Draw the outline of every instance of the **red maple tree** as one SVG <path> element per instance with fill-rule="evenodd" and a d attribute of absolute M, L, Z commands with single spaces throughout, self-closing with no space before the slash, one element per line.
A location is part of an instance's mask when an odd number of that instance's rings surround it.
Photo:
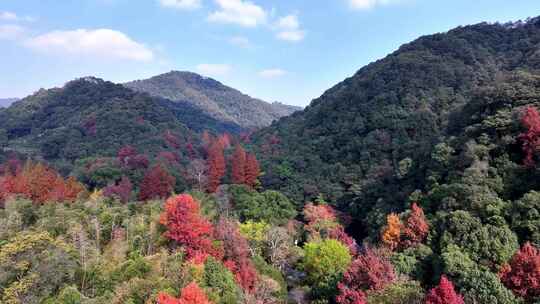
<path fill-rule="evenodd" d="M 208 181 L 207 190 L 211 193 L 215 192 L 220 184 L 222 179 L 225 174 L 226 167 L 225 162 L 224 153 L 222 144 L 218 140 L 210 146 L 208 153 L 208 157 L 207 161 L 208 167 Z"/>
<path fill-rule="evenodd" d="M 258 274 L 250 258 L 250 251 L 248 242 L 241 234 L 238 227 L 238 224 L 225 218 L 221 218 L 216 227 L 215 231 L 216 239 L 221 241 L 223 244 L 225 265 L 234 273 L 237 281 L 244 290 L 251 292 L 255 290 Z"/>
<path fill-rule="evenodd" d="M 246 184 L 246 153 L 244 149 L 243 149 L 241 145 L 237 145 L 234 152 L 232 156 L 231 176 L 233 184 Z"/>
<path fill-rule="evenodd" d="M 128 160 L 138 154 L 137 153 L 136 149 L 133 146 L 129 145 L 125 145 L 118 151 L 117 155 L 118 161 L 119 161 L 121 165 L 125 166 L 128 164 Z"/>
<path fill-rule="evenodd" d="M 204 292 L 196 283 L 192 282 L 182 289 L 180 298 L 177 299 L 167 294 L 163 293 L 159 293 L 157 300 L 158 304 L 211 304 L 208 298 Z"/>
<path fill-rule="evenodd" d="M 453 283 L 446 278 L 446 276 L 442 276 L 439 285 L 432 289 L 430 291 L 425 300 L 425 304 L 464 304 L 464 301 L 461 295 L 460 295 L 455 291 Z"/>
<path fill-rule="evenodd" d="M 427 221 L 422 208 L 417 205 L 417 203 L 413 203 L 411 207 L 411 212 L 408 217 L 404 226 L 403 233 L 403 238 L 401 246 L 406 247 L 414 246 L 423 242 L 427 236 L 429 232 L 429 225 Z"/>
<path fill-rule="evenodd" d="M 250 153 L 248 153 L 246 159 L 245 175 L 246 177 L 245 184 L 252 188 L 256 187 L 258 176 L 259 178 L 260 172 L 260 167 L 255 155 Z"/>
<path fill-rule="evenodd" d="M 530 243 L 528 241 L 512 258 L 509 263 L 503 267 L 499 275 L 504 285 L 518 295 L 528 300 L 532 300 L 540 297 L 540 250 Z"/>
<path fill-rule="evenodd" d="M 139 200 L 144 201 L 159 198 L 164 198 L 168 197 L 171 193 L 173 189 L 175 182 L 175 178 L 168 173 L 162 166 L 158 164 L 148 170 L 145 175 L 140 185 Z"/>
<path fill-rule="evenodd" d="M 186 194 L 170 197 L 166 202 L 160 218 L 160 224 L 166 226 L 167 230 L 164 235 L 184 248 L 188 259 L 190 259 L 201 254 L 209 254 L 217 257 L 221 259 L 222 253 L 213 244 L 213 227 L 210 222 L 200 215 L 200 204 L 191 196 Z"/>
<path fill-rule="evenodd" d="M 534 157 L 538 150 L 540 145 L 540 115 L 535 107 L 530 106 L 525 109 L 521 122 L 523 126 L 527 131 L 519 135 L 519 138 L 522 142 L 522 149 L 525 154 L 524 165 L 531 167 L 535 165 L 535 161 Z"/>
<path fill-rule="evenodd" d="M 75 201 L 80 193 L 84 190 L 84 186 L 71 177 L 66 180 L 53 169 L 41 163 L 35 163 L 28 161 L 22 169 L 16 169 L 13 176 L 10 170 L 1 178 L 0 193 L 0 199 L 4 199 L 13 195 L 19 195 L 39 204 L 47 202 L 60 202 Z"/>
<path fill-rule="evenodd" d="M 336 302 L 339 304 L 367 304 L 366 296 L 364 292 L 360 290 L 354 290 L 347 288 L 341 283 L 338 284 L 338 289 L 340 292 L 338 296 L 336 298 Z"/>
<path fill-rule="evenodd" d="M 119 183 L 116 185 L 110 185 L 105 188 L 103 192 L 103 195 L 107 197 L 117 197 L 122 203 L 126 203 L 129 201 L 133 187 L 133 186 L 129 178 L 125 176 L 123 176 Z"/>
<path fill-rule="evenodd" d="M 393 266 L 379 251 L 370 248 L 366 248 L 365 251 L 352 262 L 339 285 L 340 296 L 349 297 L 348 295 L 354 294 L 360 291 L 367 290 L 382 290 L 389 284 L 395 281 L 396 277 Z"/>

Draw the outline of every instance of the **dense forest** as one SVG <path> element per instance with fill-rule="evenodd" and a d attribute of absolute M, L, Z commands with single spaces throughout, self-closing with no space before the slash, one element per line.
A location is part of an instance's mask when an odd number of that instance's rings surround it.
<path fill-rule="evenodd" d="M 0 145 L 2 149 L 0 173 L 0 302 L 8 304 L 28 303 L 229 304 L 327 303 L 346 304 L 540 304 L 540 52 L 540 18 L 526 22 L 507 24 L 479 24 L 417 39 L 381 60 L 368 65 L 312 102 L 309 107 L 255 132 L 224 123 L 194 107 L 93 78 L 78 79 L 59 89 L 43 90 L 0 111 Z"/>

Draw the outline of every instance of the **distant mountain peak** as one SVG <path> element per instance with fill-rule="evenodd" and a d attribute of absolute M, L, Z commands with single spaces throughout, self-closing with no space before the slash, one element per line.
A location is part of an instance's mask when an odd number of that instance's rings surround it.
<path fill-rule="evenodd" d="M 138 80 L 124 84 L 125 86 L 135 90 L 148 93 L 151 95 L 171 100 L 177 102 L 186 102 L 200 109 L 212 117 L 221 121 L 229 123 L 234 123 L 244 128 L 259 128 L 269 125 L 275 120 L 291 114 L 301 108 L 289 106 L 279 103 L 269 103 L 249 96 L 236 89 L 229 87 L 214 79 L 191 72 L 185 71 L 173 71 L 167 73 L 155 76 L 145 80 Z"/>

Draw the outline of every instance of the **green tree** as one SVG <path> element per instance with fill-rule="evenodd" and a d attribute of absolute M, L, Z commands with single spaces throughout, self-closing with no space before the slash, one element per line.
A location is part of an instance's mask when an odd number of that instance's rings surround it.
<path fill-rule="evenodd" d="M 333 298 L 336 294 L 336 288 L 337 284 L 341 279 L 351 262 L 352 258 L 347 247 L 337 240 L 329 239 L 318 242 L 310 242 L 305 244 L 304 249 L 305 253 L 302 262 L 303 269 L 307 274 L 307 282 L 312 288 L 312 293 L 315 298 Z"/>
<path fill-rule="evenodd" d="M 240 289 L 236 283 L 234 275 L 220 262 L 212 257 L 208 257 L 204 265 L 204 272 L 201 286 L 207 290 L 209 298 L 215 303 L 222 304 L 233 304 L 240 303 L 242 298 Z"/>

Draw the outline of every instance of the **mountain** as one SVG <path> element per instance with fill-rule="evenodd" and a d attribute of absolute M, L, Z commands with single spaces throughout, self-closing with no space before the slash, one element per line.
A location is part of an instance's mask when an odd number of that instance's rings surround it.
<path fill-rule="evenodd" d="M 411 200 L 423 199 L 430 207 L 450 205 L 449 209 L 473 208 L 465 204 L 484 204 L 488 202 L 471 202 L 473 194 L 471 182 L 477 173 L 477 184 L 488 179 L 493 183 L 484 194 L 496 200 L 511 201 L 519 198 L 527 191 L 540 189 L 537 171 L 528 171 L 522 167 L 523 154 L 520 148 L 519 133 L 524 130 L 519 120 L 526 105 L 537 105 L 540 100 L 539 84 L 540 58 L 540 17 L 523 22 L 500 24 L 481 24 L 459 27 L 448 32 L 425 36 L 405 45 L 386 57 L 362 68 L 353 76 L 336 85 L 310 104 L 305 110 L 281 119 L 254 135 L 254 143 L 264 167 L 263 186 L 283 191 L 299 202 L 311 201 L 320 193 L 346 211 L 352 213 L 360 225 L 355 231 L 358 237 L 377 236 L 386 214 L 403 210 Z"/>
<path fill-rule="evenodd" d="M 20 99 L 16 98 L 0 98 L 0 108 L 4 107 L 8 107 L 9 106 L 14 102 Z"/>
<path fill-rule="evenodd" d="M 155 154 L 168 147 L 166 134 L 171 134 L 184 143 L 199 139 L 198 133 L 208 130 L 218 133 L 226 132 L 237 133 L 241 130 L 237 125 L 216 120 L 187 103 L 170 101 L 134 91 L 121 85 L 91 77 L 86 77 L 69 82 L 63 87 L 46 90 L 42 89 L 34 94 L 16 102 L 8 108 L 0 110 L 0 145 L 7 151 L 13 151 L 53 161 L 65 160 L 71 162 L 88 157 L 116 155 L 119 148 L 125 145 L 132 145 L 140 151 Z"/>
<path fill-rule="evenodd" d="M 200 109 L 212 117 L 221 121 L 229 123 L 234 123 L 244 128 L 258 128 L 270 125 L 275 120 L 299 110 L 300 108 L 276 102 L 272 103 L 268 103 L 258 99 L 255 99 L 232 88 L 228 87 L 213 79 L 201 76 L 196 73 L 173 71 L 168 73 L 156 76 L 149 79 L 130 82 L 125 84 L 126 87 L 133 89 L 137 91 L 146 92 L 153 96 L 161 97 L 178 102 L 186 102 Z"/>

